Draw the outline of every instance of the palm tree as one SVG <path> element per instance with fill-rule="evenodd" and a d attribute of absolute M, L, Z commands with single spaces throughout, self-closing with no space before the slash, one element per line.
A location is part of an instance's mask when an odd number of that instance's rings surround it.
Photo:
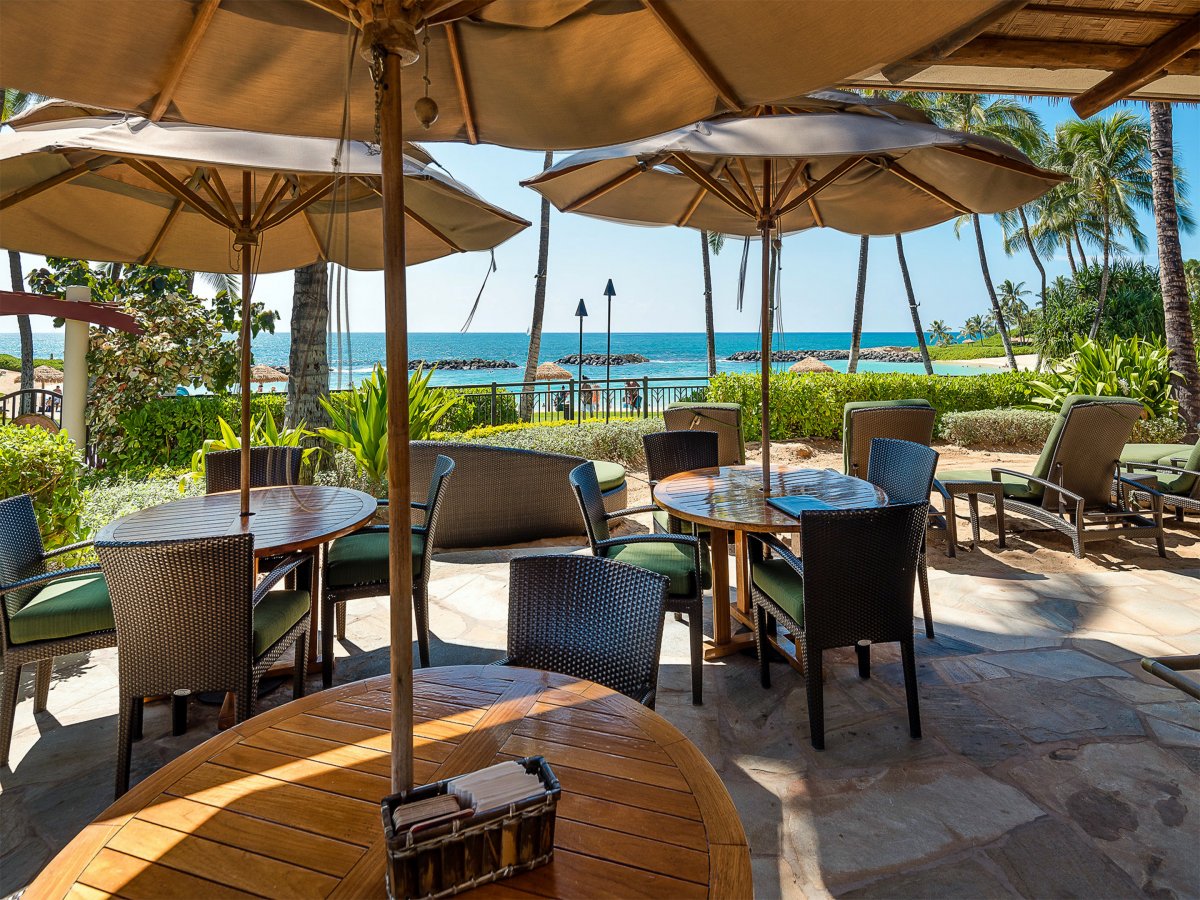
<path fill-rule="evenodd" d="M 716 360 L 712 282 L 711 271 L 710 250 L 713 255 L 719 254 L 724 244 L 725 238 L 723 234 L 705 231 L 701 231 L 702 255 L 708 367 L 709 377 L 717 375 Z"/>
<path fill-rule="evenodd" d="M 936 123 L 949 129 L 991 137 L 1020 146 L 1033 146 L 1042 130 L 1040 119 L 1033 111 L 1011 98 L 989 98 L 982 95 L 967 94 L 937 93 L 930 100 L 926 110 Z M 978 214 L 971 214 L 970 219 L 974 229 L 982 274 L 1010 367 L 1015 371 L 1017 367 L 1003 315 L 994 290 L 989 268 Z M 961 218 L 956 225 L 956 233 L 961 224 Z"/>
<path fill-rule="evenodd" d="M 29 315 L 17 315 L 21 351 L 20 372 L 22 386 L 27 388 L 33 385 L 33 377 L 34 363 L 31 321 Z M 3 92 L 3 101 L 0 110 L 0 124 L 7 121 L 43 99 L 38 95 L 18 90 L 5 88 Z M 16 292 L 25 291 L 20 252 L 9 249 L 8 257 L 12 290 Z M 31 395 L 23 395 L 22 412 L 30 412 Z"/>
<path fill-rule="evenodd" d="M 1029 312 L 1028 304 L 1022 298 L 1030 295 L 1031 291 L 1024 289 L 1024 281 L 1015 283 L 1011 280 L 1006 280 L 997 286 L 1000 305 L 1005 316 L 1016 321 L 1018 333 L 1025 338 L 1024 318 Z"/>
<path fill-rule="evenodd" d="M 285 426 L 294 429 L 303 421 L 311 430 L 329 425 L 329 416 L 319 400 L 329 394 L 329 367 L 327 337 L 329 307 L 328 266 L 323 260 L 295 270 L 290 332 L 288 396 L 285 407 Z"/>
<path fill-rule="evenodd" d="M 935 319 L 930 324 L 930 335 L 932 340 L 940 346 L 947 346 L 953 341 L 946 324 L 942 319 Z"/>
<path fill-rule="evenodd" d="M 863 234 L 860 238 L 860 246 L 857 283 L 854 309 L 850 352 L 847 373 L 856 373 L 861 342 L 862 326 L 867 272 L 869 237 Z"/>
<path fill-rule="evenodd" d="M 915 334 L 918 342 L 918 346 L 927 376 L 933 374 L 933 369 L 920 320 L 920 316 L 907 265 L 901 233 L 895 235 L 898 259 L 907 296 Z"/>
<path fill-rule="evenodd" d="M 984 318 L 980 315 L 973 315 L 966 320 L 961 331 L 965 334 L 975 336 L 981 341 L 984 335 Z"/>
<path fill-rule="evenodd" d="M 523 380 L 528 384 L 534 380 L 540 352 L 546 292 L 549 247 L 550 207 L 549 201 L 543 197 L 541 204 L 539 248 L 537 270 L 535 276 L 535 293 L 526 364 Z M 523 391 L 521 401 L 521 419 L 527 421 L 531 418 L 534 397 L 532 392 Z M 548 169 L 553 165 L 553 151 L 545 151 L 543 170 Z"/>
<path fill-rule="evenodd" d="M 1179 235 L 1173 143 L 1172 107 L 1166 103 L 1150 103 L 1152 193 L 1158 246 L 1160 281 L 1164 307 L 1166 339 L 1172 354 L 1172 367 L 1178 374 L 1172 381 L 1183 419 L 1193 431 L 1200 423 L 1200 373 L 1196 358 L 1195 343 Z"/>

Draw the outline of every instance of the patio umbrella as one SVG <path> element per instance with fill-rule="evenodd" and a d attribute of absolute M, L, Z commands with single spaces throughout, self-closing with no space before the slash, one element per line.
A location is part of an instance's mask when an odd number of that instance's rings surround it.
<path fill-rule="evenodd" d="M 891 103 L 868 100 L 846 92 L 831 92 L 772 106 L 761 115 L 724 116 L 639 141 L 575 153 L 525 183 L 562 210 L 632 224 L 688 226 L 725 234 L 760 235 L 763 253 L 761 324 L 762 463 L 764 490 L 770 491 L 769 385 L 771 335 L 769 329 L 769 237 L 816 226 L 860 234 L 895 234 L 930 226 L 965 213 L 995 213 L 1025 204 L 1067 179 L 1065 175 L 1038 168 L 1017 150 L 995 140 L 942 129 Z"/>
<path fill-rule="evenodd" d="M 250 381 L 258 384 L 288 382 L 288 376 L 273 367 L 261 364 L 252 365 Z"/>
<path fill-rule="evenodd" d="M 835 372 L 836 370 L 822 361 L 814 357 L 807 357 L 802 360 L 795 362 L 789 367 L 789 371 L 793 373 L 818 373 Z"/>
<path fill-rule="evenodd" d="M 32 382 L 44 384 L 48 383 L 63 383 L 63 372 L 50 366 L 41 365 L 34 368 L 32 375 Z"/>
<path fill-rule="evenodd" d="M 570 372 L 560 365 L 553 362 L 544 362 L 537 367 L 535 374 L 535 380 L 568 380 L 572 377 Z"/>

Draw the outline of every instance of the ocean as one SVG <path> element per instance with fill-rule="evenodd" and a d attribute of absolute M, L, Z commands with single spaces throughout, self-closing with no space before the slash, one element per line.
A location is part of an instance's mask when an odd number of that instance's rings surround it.
<path fill-rule="evenodd" d="M 410 333 L 408 350 L 412 359 L 480 358 L 491 360 L 509 360 L 521 367 L 516 369 L 435 371 L 432 383 L 443 385 L 487 384 L 521 381 L 529 337 L 522 333 L 449 333 Z M 613 333 L 612 354 L 637 353 L 650 359 L 647 363 L 613 367 L 613 378 L 706 376 L 708 370 L 704 333 Z M 384 359 L 384 333 L 360 332 L 342 336 L 343 384 L 348 377 L 358 380 Z M 717 366 L 720 372 L 758 372 L 757 362 L 731 362 L 725 358 L 738 350 L 758 350 L 757 333 L 720 333 L 716 335 Z M 775 349 L 849 349 L 850 332 L 792 332 L 776 338 Z M 290 333 L 260 334 L 253 342 L 255 362 L 270 365 L 288 364 Z M 553 361 L 579 351 L 579 333 L 545 333 L 542 340 L 540 361 Z M 913 346 L 912 331 L 900 332 L 863 332 L 862 347 Z M 35 356 L 62 356 L 62 332 L 43 332 L 34 334 Z M 858 371 L 893 371 L 924 373 L 922 364 L 860 361 Z M 950 375 L 977 374 L 990 370 L 974 366 L 934 362 L 935 373 Z M 584 333 L 583 353 L 605 353 L 605 334 Z M 14 333 L 0 334 L 0 352 L 19 355 L 19 336 Z M 330 338 L 331 387 L 337 387 L 337 347 Z M 588 378 L 604 378 L 604 366 L 584 366 L 583 373 Z M 844 372 L 848 363 L 844 359 L 827 362 L 833 368 Z"/>

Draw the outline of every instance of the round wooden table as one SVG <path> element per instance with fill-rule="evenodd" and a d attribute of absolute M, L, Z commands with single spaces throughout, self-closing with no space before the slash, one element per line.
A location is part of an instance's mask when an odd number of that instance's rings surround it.
<path fill-rule="evenodd" d="M 761 469 L 757 464 L 700 469 L 676 474 L 660 480 L 653 490 L 653 501 L 673 516 L 711 529 L 714 611 L 714 640 L 706 644 L 705 659 L 715 659 L 753 646 L 753 634 L 732 635 L 733 620 L 752 628 L 749 592 L 748 558 L 745 537 L 746 533 L 800 533 L 801 521 L 770 505 L 762 489 Z M 869 482 L 828 469 L 812 469 L 795 466 L 773 466 L 771 470 L 771 496 L 806 494 L 837 508 L 871 508 L 887 504 L 886 493 Z M 737 601 L 729 604 L 728 533 L 734 533 Z"/>
<path fill-rule="evenodd" d="M 84 829 L 42 872 L 25 897 L 99 896 L 96 891 L 132 897 L 258 895 L 298 897 L 386 896 L 380 801 L 390 791 L 389 678 L 383 675 L 291 702 L 219 734 L 147 778 Z M 527 755 L 544 755 L 562 784 L 551 864 L 476 890 L 471 896 L 585 897 L 602 895 L 737 898 L 752 897 L 749 849 L 738 814 L 718 776 L 698 749 L 660 715 L 595 683 L 534 670 L 486 666 L 427 668 L 414 673 L 414 748 L 416 781 L 425 783 Z"/>

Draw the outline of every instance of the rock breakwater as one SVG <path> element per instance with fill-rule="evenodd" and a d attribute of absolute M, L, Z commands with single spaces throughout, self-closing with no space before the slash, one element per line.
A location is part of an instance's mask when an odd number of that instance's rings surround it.
<path fill-rule="evenodd" d="M 922 361 L 918 352 L 904 348 L 884 347 L 886 348 L 864 348 L 860 350 L 859 359 L 864 360 L 897 363 L 916 363 Z M 771 357 L 773 362 L 794 362 L 811 357 L 824 361 L 835 360 L 849 360 L 849 350 L 824 349 L 820 350 L 773 351 Z M 726 358 L 730 361 L 749 362 L 761 361 L 761 353 L 756 350 L 736 351 Z"/>

